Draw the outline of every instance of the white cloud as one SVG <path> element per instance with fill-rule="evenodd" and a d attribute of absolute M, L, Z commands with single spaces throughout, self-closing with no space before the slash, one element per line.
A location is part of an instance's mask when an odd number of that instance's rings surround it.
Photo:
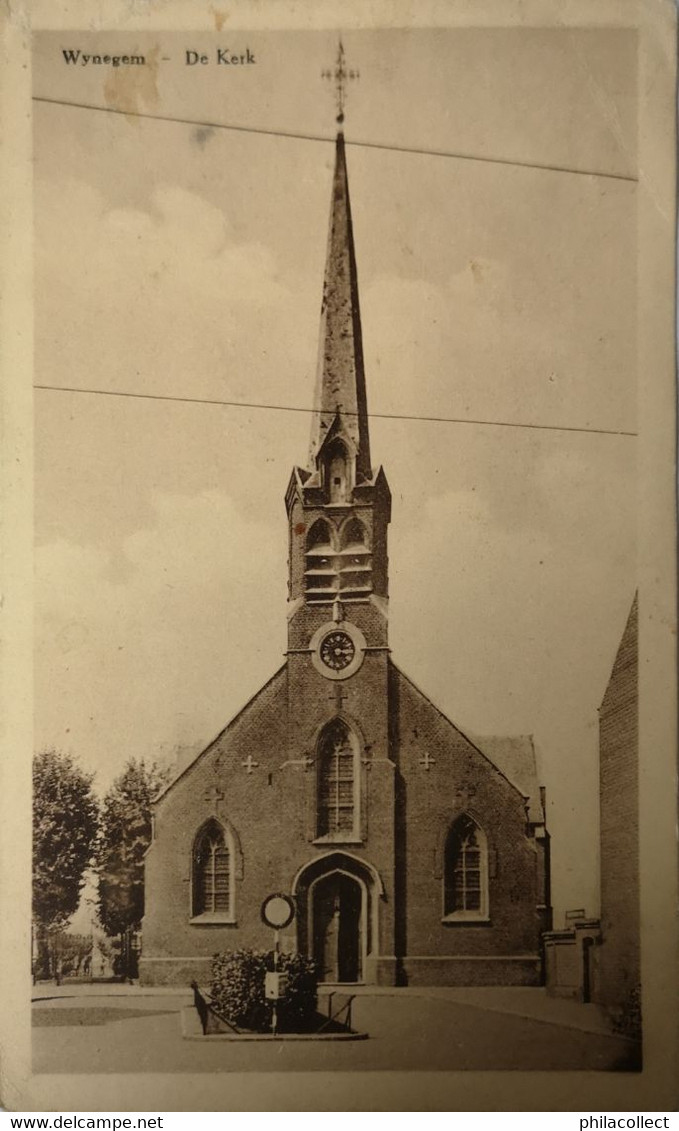
<path fill-rule="evenodd" d="M 128 536 L 118 550 L 129 567 L 117 581 L 109 551 L 59 540 L 38 548 L 36 555 L 38 633 L 36 643 L 40 741 L 76 750 L 90 768 L 100 767 L 104 784 L 127 756 L 151 756 L 184 743 L 206 741 L 271 673 L 270 640 L 260 641 L 249 619 L 255 611 L 279 626 L 280 653 L 284 646 L 284 579 L 280 567 L 285 548 L 268 539 L 265 528 L 244 516 L 227 496 L 212 492 L 193 497 L 156 496 L 157 523 Z M 104 759 L 108 733 L 113 743 Z M 120 749 L 121 735 L 125 737 L 125 750 Z"/>
<path fill-rule="evenodd" d="M 313 329 L 299 317 L 310 282 L 298 278 L 289 267 L 282 272 L 271 251 L 258 242 L 239 239 L 229 225 L 228 213 L 185 189 L 158 185 L 147 208 L 105 208 L 102 196 L 80 181 L 38 186 L 37 223 L 39 325 L 37 363 L 40 381 L 173 394 L 264 400 L 276 390 L 280 401 L 281 376 L 308 369 L 313 359 Z M 285 341 L 285 349 L 276 354 L 271 344 Z M 256 397 L 252 392 L 256 372 Z"/>

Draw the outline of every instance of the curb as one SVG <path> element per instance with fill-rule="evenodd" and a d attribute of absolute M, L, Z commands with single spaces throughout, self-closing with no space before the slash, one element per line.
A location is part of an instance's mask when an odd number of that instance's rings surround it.
<path fill-rule="evenodd" d="M 180 1016 L 182 1035 L 182 1039 L 211 1042 L 223 1041 L 230 1042 L 259 1041 L 277 1042 L 298 1041 L 352 1041 L 368 1039 L 368 1034 L 363 1032 L 291 1034 L 253 1033 L 228 1033 L 204 1034 L 194 1006 L 187 1006 L 182 1008 Z"/>
<path fill-rule="evenodd" d="M 497 1006 L 452 999 L 445 999 L 432 995 L 427 1000 L 447 1000 L 454 1004 L 506 1016 L 515 1017 L 574 1031 L 621 1040 L 631 1044 L 638 1044 L 635 1040 L 602 1026 L 580 1024 L 575 1021 L 544 1017 L 535 1014 L 517 1010 L 511 1010 Z"/>

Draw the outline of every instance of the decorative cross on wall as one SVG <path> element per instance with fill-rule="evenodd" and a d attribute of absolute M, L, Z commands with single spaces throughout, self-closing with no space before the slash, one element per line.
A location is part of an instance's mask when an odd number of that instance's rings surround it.
<path fill-rule="evenodd" d="M 205 796 L 205 800 L 212 804 L 215 811 L 218 810 L 219 803 L 224 797 L 224 793 L 219 789 L 217 785 L 212 785 L 206 793 Z"/>
<path fill-rule="evenodd" d="M 426 771 L 428 771 L 432 765 L 436 764 L 436 760 L 432 758 L 428 752 L 425 752 L 423 756 L 420 760 L 419 764 L 423 766 Z"/>
<path fill-rule="evenodd" d="M 467 782 L 463 782 L 460 787 L 456 791 L 456 797 L 461 805 L 465 808 L 476 793 L 476 787 L 471 783 Z"/>
<path fill-rule="evenodd" d="M 340 683 L 335 683 L 332 694 L 332 698 L 334 699 L 335 706 L 338 711 L 341 711 L 345 700 L 348 699 L 348 692 L 345 691 Z"/>
<path fill-rule="evenodd" d="M 250 753 L 245 761 L 240 764 L 245 768 L 248 775 L 252 773 L 254 769 L 258 767 L 259 763 L 253 759 Z"/>

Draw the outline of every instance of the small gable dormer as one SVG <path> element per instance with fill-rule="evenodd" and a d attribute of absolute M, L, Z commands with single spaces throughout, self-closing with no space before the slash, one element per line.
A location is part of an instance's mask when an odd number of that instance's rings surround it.
<path fill-rule="evenodd" d="M 316 458 L 316 478 L 322 490 L 324 502 L 329 505 L 345 506 L 351 504 L 356 483 L 357 453 L 356 445 L 344 428 L 340 408 L 338 407 L 335 417 L 320 446 Z"/>
<path fill-rule="evenodd" d="M 323 482 L 328 501 L 333 504 L 344 505 L 350 502 L 353 485 L 353 473 L 352 462 L 346 445 L 341 439 L 337 438 L 329 444 L 323 456 Z"/>

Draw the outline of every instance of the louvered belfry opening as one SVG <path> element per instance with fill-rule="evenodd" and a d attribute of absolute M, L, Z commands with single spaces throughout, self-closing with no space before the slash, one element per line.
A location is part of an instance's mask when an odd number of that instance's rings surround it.
<path fill-rule="evenodd" d="M 367 598 L 372 590 L 372 562 L 365 530 L 361 522 L 352 518 L 342 529 L 339 570 L 340 574 L 340 594 L 345 600 Z"/>
<path fill-rule="evenodd" d="M 354 600 L 367 599 L 372 591 L 372 556 L 368 545 L 365 529 L 359 520 L 351 519 L 338 534 L 324 519 L 319 519 L 312 526 L 307 537 L 305 561 L 305 593 L 307 601 L 314 603 L 332 603 L 335 599 Z"/>

